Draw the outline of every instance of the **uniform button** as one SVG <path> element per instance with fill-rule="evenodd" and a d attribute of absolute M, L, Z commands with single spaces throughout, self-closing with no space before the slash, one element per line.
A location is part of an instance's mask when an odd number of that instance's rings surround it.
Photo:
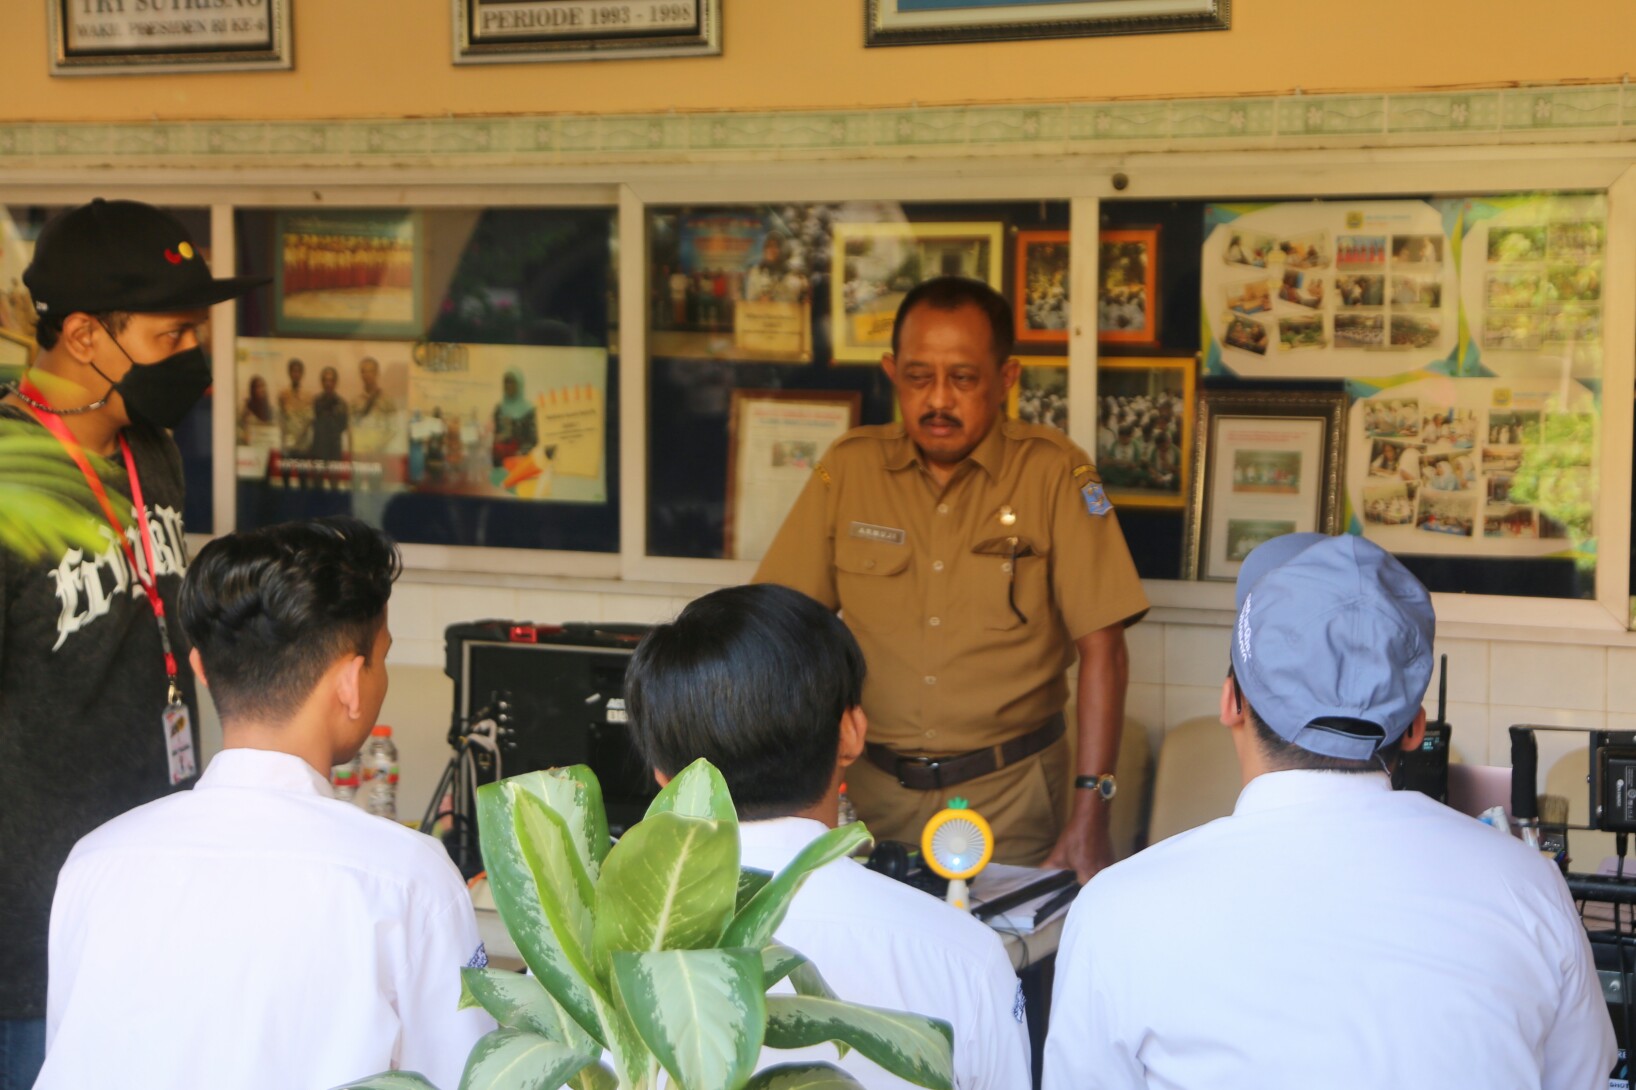
<path fill-rule="evenodd" d="M 1002 562 L 1002 572 L 1009 573 L 1012 571 L 1012 564 L 1010 561 Z M 870 562 L 871 567 L 873 562 Z"/>
<path fill-rule="evenodd" d="M 941 623 L 940 618 L 934 616 L 930 618 L 928 622 L 930 626 L 935 627 L 939 626 Z"/>
<path fill-rule="evenodd" d="M 928 730 L 924 732 L 925 737 L 932 738 L 936 736 L 936 732 L 933 730 Z"/>
<path fill-rule="evenodd" d="M 937 682 L 937 678 L 931 675 L 927 675 L 924 680 L 927 685 L 935 685 Z"/>
<path fill-rule="evenodd" d="M 941 560 L 933 561 L 932 569 L 937 572 L 944 570 L 944 564 Z"/>
<path fill-rule="evenodd" d="M 938 514 L 947 514 L 949 510 L 948 504 L 944 503 L 938 505 L 937 510 Z"/>
<path fill-rule="evenodd" d="M 876 561 L 872 559 L 866 560 L 864 565 L 866 569 L 873 569 L 876 565 Z"/>

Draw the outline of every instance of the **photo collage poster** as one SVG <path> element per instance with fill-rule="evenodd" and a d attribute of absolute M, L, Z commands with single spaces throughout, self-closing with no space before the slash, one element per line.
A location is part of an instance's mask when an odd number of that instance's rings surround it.
<path fill-rule="evenodd" d="M 1404 555 L 1529 556 L 1593 554 L 1602 353 L 1602 265 L 1608 226 L 1606 196 L 1570 194 L 1398 202 L 1399 207 L 1302 204 L 1304 222 L 1223 215 L 1206 243 L 1222 256 L 1234 242 L 1249 256 L 1300 248 L 1297 230 L 1324 216 L 1341 216 L 1349 231 L 1402 223 L 1402 231 L 1333 235 L 1335 318 L 1378 311 L 1388 343 L 1401 319 L 1413 319 L 1425 332 L 1423 347 L 1387 344 L 1355 364 L 1356 347 L 1336 344 L 1304 354 L 1284 347 L 1283 315 L 1307 280 L 1283 277 L 1262 310 L 1246 288 L 1226 288 L 1222 309 L 1266 325 L 1267 357 L 1223 343 L 1206 347 L 1217 372 L 1285 378 L 1335 378 L 1340 354 L 1351 401 L 1344 466 L 1349 529 Z M 1281 353 L 1314 359 L 1311 370 L 1260 367 L 1261 357 L 1278 362 Z M 1380 258 L 1379 285 L 1348 280 L 1351 271 Z M 1419 281 L 1409 268 L 1431 268 L 1439 274 Z M 1325 237 L 1308 237 L 1321 264 Z M 1446 226 L 1431 232 L 1427 210 Z M 1387 241 L 1357 250 L 1363 237 Z"/>
<path fill-rule="evenodd" d="M 1207 205 L 1201 274 L 1206 375 L 1293 379 L 1382 377 L 1414 370 L 1450 356 L 1458 342 L 1458 278 L 1443 211 L 1425 201 L 1307 202 L 1250 206 Z"/>
<path fill-rule="evenodd" d="M 235 413 L 238 477 L 265 481 L 273 488 L 379 493 L 417 492 L 540 501 L 601 503 L 607 496 L 604 448 L 607 355 L 605 349 L 265 338 L 240 338 L 237 353 L 238 404 Z"/>

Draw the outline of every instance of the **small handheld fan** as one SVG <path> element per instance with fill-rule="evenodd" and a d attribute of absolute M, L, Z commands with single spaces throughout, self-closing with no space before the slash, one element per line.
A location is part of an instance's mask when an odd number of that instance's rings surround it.
<path fill-rule="evenodd" d="M 927 865 L 938 875 L 949 880 L 947 900 L 950 905 L 964 911 L 969 910 L 967 880 L 975 876 L 989 861 L 993 852 L 993 833 L 987 821 L 969 807 L 966 799 L 953 797 L 946 809 L 935 815 L 926 825 L 921 840 L 922 853 Z"/>

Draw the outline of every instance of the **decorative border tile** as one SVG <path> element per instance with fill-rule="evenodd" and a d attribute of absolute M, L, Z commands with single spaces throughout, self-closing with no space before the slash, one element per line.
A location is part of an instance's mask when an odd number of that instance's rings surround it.
<path fill-rule="evenodd" d="M 113 166 L 128 163 L 192 166 L 215 162 L 288 167 L 435 163 L 439 166 L 616 162 L 668 163 L 702 159 L 751 159 L 773 153 L 792 158 L 890 158 L 942 151 L 979 155 L 1045 154 L 1117 144 L 1123 149 L 1166 150 L 1184 143 L 1222 148 L 1311 147 L 1315 139 L 1357 147 L 1437 143 L 1451 136 L 1517 140 L 1551 132 L 1596 133 L 1595 139 L 1636 140 L 1636 95 L 1620 83 L 1388 94 L 1351 94 L 814 111 L 325 120 L 320 122 L 0 123 L 0 169 L 33 163 Z"/>

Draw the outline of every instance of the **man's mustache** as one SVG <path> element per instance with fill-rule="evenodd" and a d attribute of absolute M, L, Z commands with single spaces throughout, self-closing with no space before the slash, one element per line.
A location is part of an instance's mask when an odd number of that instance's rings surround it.
<path fill-rule="evenodd" d="M 942 424 L 955 427 L 963 426 L 962 420 L 949 414 L 934 412 L 925 413 L 919 420 L 920 425 L 925 426 L 935 424 Z"/>

